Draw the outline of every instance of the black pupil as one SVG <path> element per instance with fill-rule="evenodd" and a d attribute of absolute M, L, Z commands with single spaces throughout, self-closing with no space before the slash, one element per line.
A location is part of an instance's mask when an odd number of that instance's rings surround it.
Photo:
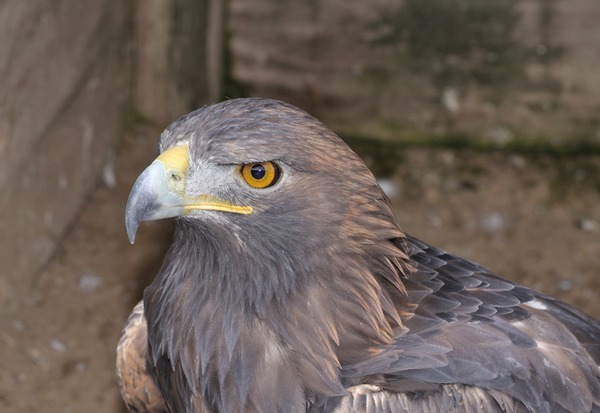
<path fill-rule="evenodd" d="M 259 180 L 263 179 L 266 175 L 266 171 L 265 167 L 261 164 L 253 164 L 251 168 L 251 174 L 254 179 Z"/>

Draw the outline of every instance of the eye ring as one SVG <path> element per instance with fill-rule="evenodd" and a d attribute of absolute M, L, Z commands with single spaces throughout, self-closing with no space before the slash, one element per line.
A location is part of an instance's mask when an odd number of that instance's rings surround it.
<path fill-rule="evenodd" d="M 240 167 L 240 173 L 245 182 L 253 188 L 262 189 L 272 186 L 278 181 L 281 175 L 281 168 L 274 162 L 268 161 L 266 162 L 261 162 L 245 164 Z"/>

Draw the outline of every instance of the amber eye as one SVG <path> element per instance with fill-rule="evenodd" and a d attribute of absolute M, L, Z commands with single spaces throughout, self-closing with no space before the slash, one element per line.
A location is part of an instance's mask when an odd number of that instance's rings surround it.
<path fill-rule="evenodd" d="M 278 165 L 271 161 L 267 162 L 245 164 L 241 166 L 240 172 L 244 180 L 252 187 L 261 189 L 269 187 L 275 184 L 278 180 L 280 176 L 280 169 Z"/>

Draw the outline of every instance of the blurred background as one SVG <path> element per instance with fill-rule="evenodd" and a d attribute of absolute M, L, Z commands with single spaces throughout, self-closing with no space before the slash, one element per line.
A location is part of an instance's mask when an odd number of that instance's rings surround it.
<path fill-rule="evenodd" d="M 124 226 L 124 206 L 133 181 L 155 156 L 159 133 L 166 125 L 192 109 L 228 98 L 258 96 L 282 99 L 311 112 L 338 133 L 365 159 L 393 201 L 401 228 L 427 242 L 482 263 L 503 276 L 559 297 L 600 318 L 600 1 L 591 0 L 315 0 L 299 2 L 275 0 L 66 0 L 44 1 L 0 0 L 0 412 L 124 412 L 115 380 L 114 350 L 126 317 L 156 273 L 170 239 L 170 222 L 143 223 L 134 246 L 128 244 Z"/>

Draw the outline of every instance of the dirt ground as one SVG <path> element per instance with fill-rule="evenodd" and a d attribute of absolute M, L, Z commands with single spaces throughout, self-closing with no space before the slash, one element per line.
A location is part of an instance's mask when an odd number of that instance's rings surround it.
<path fill-rule="evenodd" d="M 138 232 L 136 245 L 130 246 L 124 229 L 124 209 L 129 190 L 136 177 L 151 160 L 158 134 L 155 130 L 143 128 L 127 137 L 115 166 L 116 185 L 111 185 L 111 170 L 107 169 L 106 179 L 93 193 L 50 264 L 40 273 L 18 313 L 0 315 L 0 412 L 126 412 L 119 396 L 115 377 L 114 352 L 121 328 L 127 316 L 156 272 L 169 241 L 170 224 L 163 222 L 144 223 Z M 557 159 L 548 157 L 444 150 L 408 149 L 403 151 L 395 175 L 382 183 L 394 193 L 392 198 L 397 210 L 397 220 L 406 231 L 439 247 L 482 263 L 502 275 L 570 302 L 600 318 L 600 184 L 600 158 Z M 378 162 L 366 159 L 373 166 Z"/>

